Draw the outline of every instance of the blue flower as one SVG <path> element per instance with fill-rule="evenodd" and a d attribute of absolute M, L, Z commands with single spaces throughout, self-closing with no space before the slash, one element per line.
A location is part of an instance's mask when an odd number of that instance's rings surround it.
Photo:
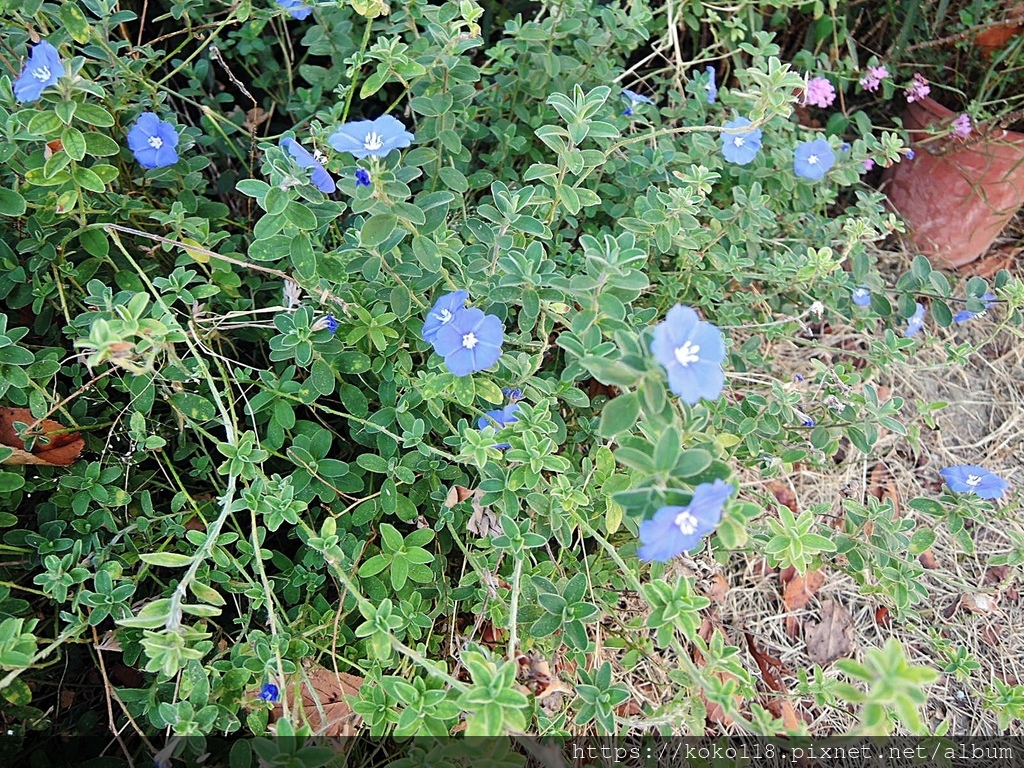
<path fill-rule="evenodd" d="M 47 41 L 43 40 L 34 46 L 30 55 L 21 73 L 13 85 L 13 93 L 19 103 L 28 103 L 38 100 L 43 90 L 48 87 L 57 83 L 60 76 L 64 74 L 64 65 L 56 48 Z"/>
<path fill-rule="evenodd" d="M 694 491 L 689 505 L 661 507 L 651 519 L 640 522 L 639 535 L 642 545 L 636 553 L 641 560 L 664 562 L 695 547 L 704 536 L 712 532 L 721 520 L 724 505 L 735 489 L 721 480 L 698 485 Z"/>
<path fill-rule="evenodd" d="M 622 115 L 627 116 L 633 116 L 634 112 L 631 106 L 628 106 L 623 110 Z"/>
<path fill-rule="evenodd" d="M 335 181 L 320 162 L 308 151 L 292 138 L 284 137 L 280 139 L 280 145 L 285 148 L 302 169 L 312 169 L 311 182 L 322 192 L 328 194 L 333 193 L 336 189 Z"/>
<path fill-rule="evenodd" d="M 355 171 L 356 186 L 371 187 L 371 178 L 369 173 L 364 169 L 360 168 Z"/>
<path fill-rule="evenodd" d="M 300 0 L 274 0 L 278 5 L 289 11 L 291 17 L 297 20 L 304 20 L 312 13 L 312 9 Z"/>
<path fill-rule="evenodd" d="M 324 323 L 325 327 L 330 333 L 330 334 L 334 335 L 338 329 L 339 323 L 337 319 L 333 315 L 329 314 L 324 318 Z"/>
<path fill-rule="evenodd" d="M 276 702 L 279 697 L 279 688 L 275 685 L 271 683 L 265 683 L 262 687 L 258 696 L 259 699 L 272 703 Z"/>
<path fill-rule="evenodd" d="M 973 493 L 983 499 L 997 499 L 1002 497 L 1008 487 L 1008 483 L 1000 477 L 978 465 L 959 465 L 946 468 L 940 472 L 950 489 L 959 493 Z"/>
<path fill-rule="evenodd" d="M 631 105 L 640 104 L 653 104 L 655 103 L 651 98 L 627 89 L 622 89 L 622 95 L 628 99 Z"/>
<path fill-rule="evenodd" d="M 953 318 L 958 324 L 966 322 L 974 318 L 982 315 L 995 304 L 995 295 L 990 293 L 986 293 L 980 298 L 985 301 L 984 309 L 979 312 L 972 312 L 966 309 L 959 311 Z"/>
<path fill-rule="evenodd" d="M 469 297 L 468 292 L 460 290 L 443 296 L 437 300 L 428 314 L 421 333 L 423 340 L 429 343 L 434 343 L 438 331 L 445 325 L 453 320 L 456 314 L 464 310 L 465 304 Z"/>
<path fill-rule="evenodd" d="M 338 128 L 327 140 L 337 151 L 348 152 L 358 159 L 369 156 L 384 157 L 394 150 L 408 147 L 415 139 L 414 135 L 406 130 L 404 125 L 391 115 L 384 115 L 373 120 L 364 120 L 347 123 Z"/>
<path fill-rule="evenodd" d="M 913 149 L 908 149 L 906 155 L 907 159 L 909 160 L 913 160 L 915 156 L 915 153 Z"/>
<path fill-rule="evenodd" d="M 762 132 L 758 127 L 745 131 L 739 130 L 751 125 L 751 121 L 743 117 L 738 117 L 725 124 L 721 137 L 722 145 L 722 153 L 727 161 L 740 165 L 745 165 L 753 161 L 761 148 Z"/>
<path fill-rule="evenodd" d="M 795 149 L 793 167 L 796 175 L 812 180 L 820 180 L 835 163 L 835 155 L 827 140 L 820 138 L 800 145 Z"/>
<path fill-rule="evenodd" d="M 488 426 L 492 426 L 496 429 L 500 429 L 510 424 L 517 423 L 518 419 L 515 414 L 519 411 L 520 407 L 517 403 L 513 403 L 501 409 L 493 410 L 486 413 L 478 419 L 478 429 L 482 430 Z M 492 446 L 498 449 L 503 450 L 511 447 L 510 443 L 502 443 Z"/>
<path fill-rule="evenodd" d="M 666 370 L 671 391 L 688 404 L 693 405 L 703 398 L 714 400 L 720 395 L 725 379 L 721 363 L 725 356 L 725 347 L 721 331 L 712 324 L 700 320 L 693 309 L 676 304 L 668 313 L 665 320 L 656 326 L 650 348 L 656 359 Z"/>
<path fill-rule="evenodd" d="M 519 388 L 504 388 L 502 391 L 502 394 L 509 398 L 510 403 L 514 403 L 524 398 L 522 392 Z"/>
<path fill-rule="evenodd" d="M 917 334 L 922 328 L 926 310 L 923 304 L 919 303 L 915 303 L 916 309 L 914 315 L 909 318 L 907 327 L 903 334 L 905 338 L 909 338 Z"/>
<path fill-rule="evenodd" d="M 852 300 L 855 305 L 860 306 L 869 306 L 871 302 L 871 295 L 870 291 L 867 287 L 862 285 L 854 289 L 852 293 Z"/>
<path fill-rule="evenodd" d="M 717 94 L 718 90 L 716 84 L 716 72 L 713 66 L 708 65 L 705 70 L 708 75 L 708 83 L 704 86 L 707 93 L 707 104 L 713 104 L 716 102 Z"/>
<path fill-rule="evenodd" d="M 446 366 L 451 373 L 459 377 L 488 368 L 497 362 L 502 353 L 503 327 L 500 319 L 492 315 L 486 315 L 478 308 L 469 308 L 455 313 L 453 317 L 436 332 L 433 343 L 435 351 L 443 357 Z"/>
<path fill-rule="evenodd" d="M 127 134 L 128 145 L 139 164 L 148 169 L 170 166 L 178 162 L 178 155 L 175 149 L 179 139 L 177 131 L 172 124 L 161 120 L 152 112 L 143 112 Z"/>

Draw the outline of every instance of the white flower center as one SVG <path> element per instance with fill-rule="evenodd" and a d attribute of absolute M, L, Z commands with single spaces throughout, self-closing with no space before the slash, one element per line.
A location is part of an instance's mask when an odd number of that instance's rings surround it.
<path fill-rule="evenodd" d="M 472 350 L 477 344 L 478 340 L 472 332 L 465 334 L 462 338 L 462 345 L 464 348 Z"/>
<path fill-rule="evenodd" d="M 674 523 L 684 535 L 691 535 L 696 531 L 698 520 L 687 510 L 680 513 L 675 519 Z"/>
<path fill-rule="evenodd" d="M 697 345 L 693 345 L 690 341 L 686 341 L 683 346 L 675 349 L 674 352 L 676 360 L 684 367 L 699 360 L 699 355 L 700 347 Z"/>
<path fill-rule="evenodd" d="M 859 288 L 854 291 L 855 297 L 860 298 L 866 297 L 868 295 L 868 291 L 865 289 Z"/>
<path fill-rule="evenodd" d="M 155 149 L 160 149 L 163 145 L 163 141 L 160 137 L 154 136 L 148 137 L 148 142 L 149 146 Z"/>
<path fill-rule="evenodd" d="M 446 324 L 452 319 L 453 315 L 448 309 L 442 309 L 439 314 L 435 315 L 441 322 L 442 324 Z"/>
<path fill-rule="evenodd" d="M 970 474 L 965 481 L 965 484 L 973 488 L 980 484 L 981 480 L 981 477 L 976 475 Z"/>
<path fill-rule="evenodd" d="M 815 155 L 810 155 L 807 160 L 808 164 L 813 165 L 817 163 L 819 158 Z"/>
<path fill-rule="evenodd" d="M 734 146 L 738 147 L 742 147 L 744 145 L 745 141 L 743 137 L 738 136 L 734 138 Z"/>
<path fill-rule="evenodd" d="M 33 70 L 32 73 L 33 77 L 40 81 L 45 81 L 50 79 L 52 75 L 50 68 L 44 65 Z"/>
<path fill-rule="evenodd" d="M 383 146 L 383 140 L 379 133 L 372 131 L 364 138 L 364 148 L 369 151 L 375 151 L 380 150 Z"/>

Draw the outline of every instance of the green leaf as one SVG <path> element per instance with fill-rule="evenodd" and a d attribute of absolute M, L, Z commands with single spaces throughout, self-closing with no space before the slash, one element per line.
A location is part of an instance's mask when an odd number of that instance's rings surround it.
<path fill-rule="evenodd" d="M 144 562 L 148 564 L 160 567 L 169 567 L 173 568 L 186 566 L 191 564 L 193 560 L 192 556 L 176 553 L 162 552 L 156 553 L 144 553 L 139 555 L 140 559 Z"/>
<path fill-rule="evenodd" d="M 17 217 L 21 216 L 25 213 L 27 208 L 25 199 L 17 192 L 6 188 L 0 188 L 0 214 L 13 217 Z"/>
<path fill-rule="evenodd" d="M 61 134 L 61 142 L 64 150 L 74 161 L 81 161 L 85 156 L 87 147 L 84 134 L 76 128 L 68 126 Z"/>
<path fill-rule="evenodd" d="M 119 145 L 111 138 L 99 132 L 93 131 L 88 131 L 83 134 L 86 146 L 86 152 L 89 156 L 96 157 L 103 157 L 115 155 L 120 151 Z"/>
<path fill-rule="evenodd" d="M 184 415 L 192 421 L 201 422 L 212 420 L 216 417 L 217 411 L 213 404 L 201 396 L 188 393 L 175 393 L 169 396 L 170 403 Z"/>
<path fill-rule="evenodd" d="M 102 128 L 113 126 L 115 121 L 109 112 L 104 108 L 91 103 L 80 103 L 76 110 L 75 117 L 83 122 Z"/>
<path fill-rule="evenodd" d="M 105 186 L 101 178 L 91 169 L 79 166 L 74 168 L 73 177 L 78 184 L 84 188 L 94 192 L 101 193 L 105 191 Z"/>
<path fill-rule="evenodd" d="M 621 395 L 608 401 L 602 410 L 599 429 L 599 434 L 604 437 L 613 437 L 629 429 L 635 425 L 640 412 L 640 402 L 638 397 L 634 392 L 626 395 Z"/>
<path fill-rule="evenodd" d="M 364 222 L 360 232 L 360 242 L 364 247 L 373 248 L 381 244 L 388 239 L 397 225 L 397 217 L 392 214 L 378 214 L 370 217 Z"/>
<path fill-rule="evenodd" d="M 91 38 L 91 28 L 82 11 L 76 4 L 72 3 L 64 2 L 61 6 L 59 13 L 63 25 L 78 44 L 86 44 Z"/>

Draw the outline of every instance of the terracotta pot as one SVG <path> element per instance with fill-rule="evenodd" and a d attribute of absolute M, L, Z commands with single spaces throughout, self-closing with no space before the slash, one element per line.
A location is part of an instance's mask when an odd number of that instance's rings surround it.
<path fill-rule="evenodd" d="M 893 206 L 907 220 L 911 243 L 940 267 L 958 267 L 973 262 L 983 254 L 1024 203 L 1024 134 L 997 129 L 982 138 L 972 134 L 968 139 L 930 137 L 925 127 L 934 123 L 941 133 L 957 115 L 929 98 L 909 104 L 902 119 L 910 134 L 915 156 L 913 160 L 905 159 L 885 170 L 883 188 Z"/>

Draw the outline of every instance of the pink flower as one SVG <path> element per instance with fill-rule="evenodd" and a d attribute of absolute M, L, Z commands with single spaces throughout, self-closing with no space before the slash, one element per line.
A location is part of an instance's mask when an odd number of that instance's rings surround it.
<path fill-rule="evenodd" d="M 960 138 L 966 138 L 972 133 L 972 126 L 970 118 L 966 113 L 960 115 L 952 122 L 951 126 L 955 135 Z"/>
<path fill-rule="evenodd" d="M 863 167 L 866 172 L 873 170 L 875 166 L 875 161 L 871 158 L 866 158 L 863 162 Z"/>
<path fill-rule="evenodd" d="M 906 96 L 908 103 L 921 100 L 927 96 L 930 92 L 930 87 L 927 80 L 918 73 L 914 73 L 912 83 L 906 88 Z"/>
<path fill-rule="evenodd" d="M 836 92 L 833 85 L 827 78 L 821 77 L 814 77 L 807 82 L 804 95 L 804 104 L 808 104 L 824 108 L 830 107 L 836 97 Z"/>
<path fill-rule="evenodd" d="M 867 72 L 864 77 L 861 78 L 860 83 L 864 90 L 874 92 L 879 88 L 881 81 L 887 78 L 889 74 L 885 66 L 879 66 L 877 67 L 868 67 Z"/>

